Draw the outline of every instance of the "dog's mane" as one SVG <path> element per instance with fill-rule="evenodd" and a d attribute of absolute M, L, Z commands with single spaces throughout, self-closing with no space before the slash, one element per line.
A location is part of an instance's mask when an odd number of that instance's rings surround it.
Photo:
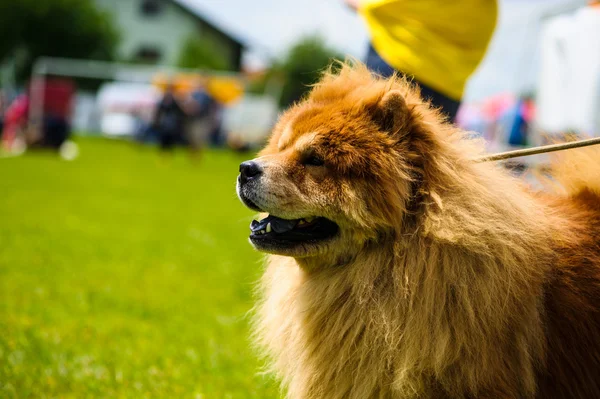
<path fill-rule="evenodd" d="M 263 299 L 258 306 L 257 339 L 273 358 L 290 396 L 306 398 L 387 397 L 392 389 L 402 397 L 435 396 L 432 390 L 439 389 L 451 397 L 461 397 L 466 391 L 476 396 L 496 379 L 529 397 L 535 393 L 535 370 L 544 360 L 545 346 L 543 322 L 543 284 L 558 247 L 567 247 L 581 238 L 584 212 L 570 219 L 565 218 L 497 164 L 471 161 L 484 150 L 481 143 L 445 121 L 440 113 L 420 98 L 418 90 L 406 78 L 383 79 L 372 75 L 364 66 L 343 64 L 338 72 L 327 72 L 305 100 L 309 103 L 345 102 L 349 104 L 376 103 L 393 89 L 402 92 L 411 115 L 411 132 L 415 162 L 409 163 L 419 176 L 419 207 L 415 223 L 408 227 L 399 219 L 394 233 L 370 244 L 342 271 L 333 268 L 308 272 L 300 268 L 292 258 L 272 256 L 260 290 Z M 513 348 L 512 364 L 503 364 L 506 348 Z M 516 368 L 521 378 L 518 382 L 512 379 Z M 343 373 L 349 366 L 355 371 L 349 375 Z M 373 187 L 373 193 L 379 192 L 382 187 Z"/>

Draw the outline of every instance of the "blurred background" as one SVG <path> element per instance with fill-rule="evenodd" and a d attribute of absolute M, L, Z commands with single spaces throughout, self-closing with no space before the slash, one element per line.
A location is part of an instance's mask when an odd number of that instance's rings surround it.
<path fill-rule="evenodd" d="M 359 0 L 0 0 L 0 397 L 142 397 L 265 398 L 279 396 L 277 384 L 261 370 L 262 365 L 248 338 L 253 286 L 261 271 L 261 258 L 246 241 L 252 214 L 237 201 L 234 189 L 239 162 L 251 158 L 264 143 L 280 111 L 301 98 L 331 60 L 367 59 L 378 46 L 374 18 Z M 449 96 L 458 109 L 452 119 L 460 126 L 486 139 L 491 152 L 536 145 L 567 135 L 600 136 L 600 9 L 594 0 L 498 0 L 497 15 L 477 15 L 456 23 L 471 27 L 490 19 L 490 36 L 458 96 Z M 442 1 L 428 0 L 420 3 L 421 12 L 444 12 Z M 544 164 L 543 156 L 516 161 L 523 168 Z M 463 53 L 471 50 L 468 43 L 457 43 Z M 402 6 L 416 0 L 396 0 Z M 411 77 L 414 71 L 400 70 Z"/>

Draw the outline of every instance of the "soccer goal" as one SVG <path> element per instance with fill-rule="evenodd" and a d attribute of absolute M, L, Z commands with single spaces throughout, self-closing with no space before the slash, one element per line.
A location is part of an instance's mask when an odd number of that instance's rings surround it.
<path fill-rule="evenodd" d="M 111 136 L 131 136 L 140 119 L 147 122 L 151 119 L 155 106 L 167 85 L 174 85 L 176 91 L 186 95 L 202 80 L 210 94 L 223 105 L 222 120 L 222 129 L 225 135 L 234 137 L 236 142 L 240 141 L 252 145 L 264 141 L 277 115 L 281 84 L 275 80 L 268 82 L 264 94 L 247 94 L 249 80 L 245 75 L 240 73 L 207 70 L 178 68 L 159 65 L 155 66 L 86 60 L 44 57 L 37 60 L 34 65 L 31 79 L 29 123 L 33 127 L 39 127 L 48 111 L 52 106 L 48 93 L 49 82 L 58 79 L 90 79 L 104 82 L 97 92 L 76 91 L 73 96 L 71 115 L 74 129 L 80 132 L 92 131 Z"/>

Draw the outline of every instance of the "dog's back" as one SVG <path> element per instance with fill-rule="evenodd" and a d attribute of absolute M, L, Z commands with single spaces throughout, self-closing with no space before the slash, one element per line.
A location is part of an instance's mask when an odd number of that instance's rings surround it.
<path fill-rule="evenodd" d="M 546 285 L 545 296 L 545 308 L 547 339 L 546 371 L 540 375 L 538 398 L 600 398 L 600 151 L 595 149 L 575 151 L 563 154 L 555 165 L 557 178 L 568 191 L 568 197 L 557 200 L 550 200 L 559 212 L 570 215 L 573 223 L 570 240 L 557 249 L 558 260 Z"/>

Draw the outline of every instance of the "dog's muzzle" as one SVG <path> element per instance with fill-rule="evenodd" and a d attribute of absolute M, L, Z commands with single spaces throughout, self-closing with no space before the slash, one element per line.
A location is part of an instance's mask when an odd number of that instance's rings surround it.
<path fill-rule="evenodd" d="M 238 175 L 237 184 L 237 192 L 240 199 L 247 207 L 258 212 L 262 212 L 262 209 L 251 199 L 249 194 L 255 187 L 263 173 L 263 168 L 258 162 L 250 160 L 252 161 L 246 161 L 241 163 L 239 169 L 240 174 Z"/>

